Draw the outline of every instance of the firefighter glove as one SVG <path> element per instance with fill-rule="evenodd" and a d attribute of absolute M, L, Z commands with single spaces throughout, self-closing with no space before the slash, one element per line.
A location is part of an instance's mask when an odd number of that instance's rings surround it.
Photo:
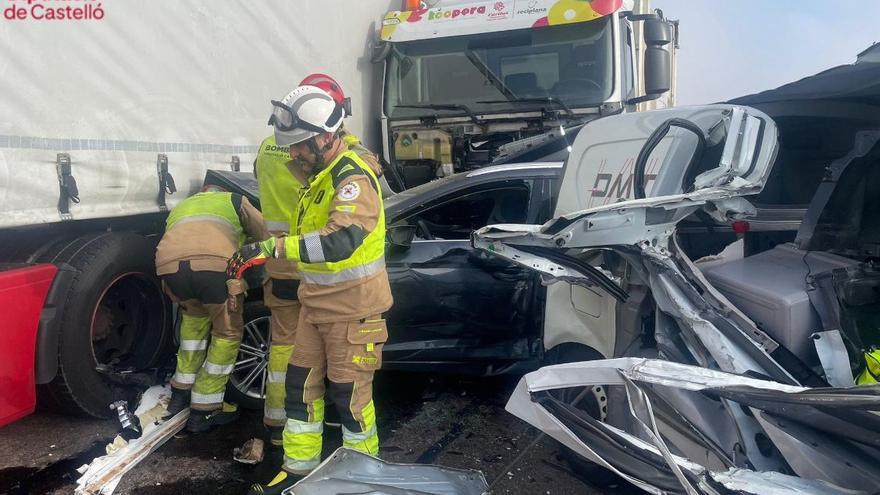
<path fill-rule="evenodd" d="M 266 263 L 268 259 L 274 257 L 276 248 L 276 239 L 270 236 L 267 240 L 243 245 L 229 260 L 227 268 L 227 275 L 231 278 L 239 279 L 243 277 L 245 271 L 254 266 Z"/>

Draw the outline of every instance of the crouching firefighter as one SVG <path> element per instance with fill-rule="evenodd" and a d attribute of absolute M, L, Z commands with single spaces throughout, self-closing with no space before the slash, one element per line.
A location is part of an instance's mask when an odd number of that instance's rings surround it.
<path fill-rule="evenodd" d="M 345 111 L 325 91 L 313 86 L 300 86 L 275 105 L 272 120 L 277 144 L 288 146 L 291 159 L 310 180 L 295 210 L 296 224 L 290 235 L 244 246 L 229 262 L 229 275 L 239 279 L 248 268 L 275 258 L 295 260 L 301 277 L 298 295 L 302 306 L 293 354 L 287 369 L 286 384 L 286 425 L 283 433 L 284 461 L 281 472 L 267 485 L 253 485 L 251 493 L 278 494 L 316 467 L 321 459 L 325 387 L 325 375 L 330 379 L 326 392 L 332 397 L 341 417 L 343 445 L 372 455 L 378 454 L 379 443 L 376 427 L 376 413 L 372 398 L 372 383 L 375 370 L 380 369 L 382 348 L 388 333 L 381 314 L 391 307 L 392 300 L 384 259 L 385 220 L 379 183 L 371 168 L 348 147 L 338 133 Z"/>
<path fill-rule="evenodd" d="M 266 239 L 268 235 L 260 213 L 245 197 L 208 185 L 204 191 L 182 201 L 170 213 L 166 221 L 166 231 L 157 247 L 156 258 L 157 273 L 161 277 L 164 291 L 181 309 L 180 341 L 175 372 L 171 380 L 172 394 L 166 418 L 188 407 L 192 407 L 186 429 L 194 433 L 204 432 L 214 426 L 230 422 L 238 417 L 237 407 L 224 402 L 224 392 L 235 363 L 243 331 L 242 313 L 244 284 L 242 280 L 228 281 L 225 271 L 228 259 L 244 242 L 247 236 L 256 239 Z"/>

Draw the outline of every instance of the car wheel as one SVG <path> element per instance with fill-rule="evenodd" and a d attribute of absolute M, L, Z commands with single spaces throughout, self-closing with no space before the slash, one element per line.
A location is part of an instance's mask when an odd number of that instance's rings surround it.
<path fill-rule="evenodd" d="M 596 386 L 589 389 L 582 387 L 574 387 L 554 390 L 550 394 L 558 400 L 575 406 L 595 419 L 605 421 L 608 415 L 608 400 L 605 388 L 601 386 Z M 564 458 L 574 472 L 580 477 L 595 486 L 604 487 L 625 483 L 621 478 L 611 471 L 583 457 L 560 443 L 560 447 Z M 605 359 L 598 351 L 586 345 L 571 343 L 563 343 L 544 353 L 544 365 L 550 365 Z"/>
<path fill-rule="evenodd" d="M 269 346 L 270 340 L 270 313 L 261 301 L 254 301 L 246 304 L 244 314 L 244 329 L 238 356 L 229 380 L 226 392 L 226 400 L 237 404 L 246 409 L 262 409 L 265 397 Z"/>
<path fill-rule="evenodd" d="M 171 304 L 162 291 L 154 266 L 155 242 L 139 235 L 128 233 L 105 233 L 80 238 L 54 246 L 41 256 L 40 261 L 70 265 L 76 272 L 55 314 L 59 322 L 58 347 L 38 357 L 42 359 L 58 359 L 57 373 L 51 381 L 38 389 L 42 404 L 62 412 L 83 414 L 98 417 L 110 417 L 109 404 L 116 400 L 129 398 L 130 388 L 115 385 L 95 369 L 100 365 L 106 365 L 114 369 L 144 370 L 162 365 L 171 355 Z"/>

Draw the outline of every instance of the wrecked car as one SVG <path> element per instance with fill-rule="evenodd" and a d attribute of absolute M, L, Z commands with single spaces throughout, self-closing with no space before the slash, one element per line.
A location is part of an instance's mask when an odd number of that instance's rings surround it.
<path fill-rule="evenodd" d="M 562 163 L 557 161 L 499 165 L 457 174 L 398 193 L 385 200 L 387 224 L 386 264 L 395 304 L 386 315 L 390 337 L 383 349 L 383 369 L 390 370 L 446 372 L 486 375 L 531 371 L 538 367 L 543 356 L 542 327 L 545 288 L 541 284 L 539 275 L 516 264 L 487 255 L 471 246 L 470 236 L 475 229 L 498 222 L 544 222 L 552 217 Z M 245 308 L 245 330 L 238 359 L 230 379 L 230 399 L 248 407 L 260 407 L 264 392 L 269 335 L 269 316 L 261 301 L 260 285 L 258 281 L 248 283 L 252 287 Z M 242 192 L 254 202 L 258 201 L 256 182 L 250 174 L 212 170 L 205 182 Z"/>
<path fill-rule="evenodd" d="M 564 327 L 567 343 L 591 350 L 593 362 L 548 367 L 525 376 L 507 409 L 546 432 L 589 461 L 652 493 L 723 493 L 741 486 L 746 493 L 775 488 L 833 493 L 874 492 L 880 484 L 880 385 L 853 386 L 857 375 L 860 383 L 877 383 L 865 375 L 873 351 L 880 343 L 880 273 L 875 266 L 880 247 L 880 156 L 878 114 L 864 111 L 873 101 L 859 100 L 835 105 L 791 105 L 772 109 L 784 127 L 784 142 L 777 121 L 756 108 L 733 105 L 689 107 L 609 117 L 587 124 L 575 141 L 564 169 L 555 217 L 544 224 L 491 225 L 474 232 L 473 246 L 539 273 L 548 287 L 545 327 Z M 800 196 L 813 194 L 808 206 L 786 197 L 785 177 L 796 177 Z M 812 119 L 830 126 L 811 139 Z M 832 142 L 838 152 L 823 155 Z"/>

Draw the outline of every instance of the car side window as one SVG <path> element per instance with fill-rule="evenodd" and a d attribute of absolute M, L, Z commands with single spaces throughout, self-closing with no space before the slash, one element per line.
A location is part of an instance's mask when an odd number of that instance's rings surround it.
<path fill-rule="evenodd" d="M 407 218 L 408 223 L 417 227 L 416 236 L 420 239 L 469 240 L 472 231 L 490 224 L 507 223 L 524 223 L 527 217 L 529 201 L 529 189 L 527 185 L 521 184 L 517 186 L 487 189 L 464 194 L 421 211 Z"/>

